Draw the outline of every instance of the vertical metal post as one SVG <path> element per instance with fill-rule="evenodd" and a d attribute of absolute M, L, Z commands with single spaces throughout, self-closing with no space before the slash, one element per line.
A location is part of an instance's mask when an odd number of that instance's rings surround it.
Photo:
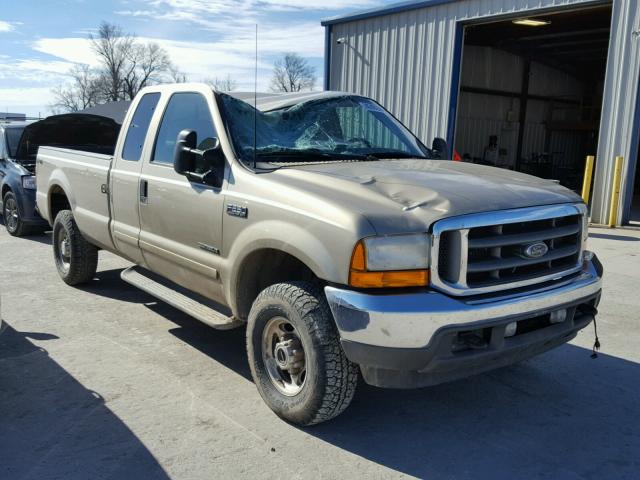
<path fill-rule="evenodd" d="M 615 228 L 618 221 L 618 215 L 620 191 L 622 174 L 623 156 L 616 156 L 615 162 L 611 200 L 609 216 L 609 228 Z"/>
<path fill-rule="evenodd" d="M 525 125 L 527 114 L 528 98 L 531 68 L 531 59 L 527 58 L 525 61 L 523 68 L 523 75 L 521 83 L 521 90 L 519 98 L 519 126 L 514 170 L 520 171 L 521 157 L 522 157 L 524 136 L 525 130 Z"/>
<path fill-rule="evenodd" d="M 590 196 L 592 180 L 593 168 L 594 168 L 595 156 L 591 155 L 586 157 L 585 171 L 584 175 L 582 191 L 582 200 L 588 205 Z"/>

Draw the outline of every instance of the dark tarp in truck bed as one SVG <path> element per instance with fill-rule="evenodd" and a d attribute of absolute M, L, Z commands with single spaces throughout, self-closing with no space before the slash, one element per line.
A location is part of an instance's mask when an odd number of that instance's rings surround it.
<path fill-rule="evenodd" d="M 40 146 L 52 146 L 103 154 L 112 155 L 114 152 L 120 129 L 130 103 L 127 100 L 100 105 L 78 112 L 51 116 L 27 126 L 24 131 L 17 152 L 17 158 L 34 161 Z"/>

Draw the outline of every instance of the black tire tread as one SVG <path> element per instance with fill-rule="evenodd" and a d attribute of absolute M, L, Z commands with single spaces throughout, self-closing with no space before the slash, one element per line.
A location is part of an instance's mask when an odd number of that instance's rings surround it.
<path fill-rule="evenodd" d="M 5 228 L 9 234 L 16 237 L 20 237 L 30 235 L 36 233 L 37 229 L 31 225 L 27 224 L 20 218 L 18 220 L 18 226 L 14 232 L 9 231 L 8 227 L 6 227 L 6 218 L 4 218 L 4 206 L 6 203 L 7 197 L 11 195 L 15 198 L 15 195 L 12 191 L 8 191 L 5 195 L 3 199 L 3 209 L 2 213 L 5 224 Z"/>
<path fill-rule="evenodd" d="M 87 241 L 81 233 L 76 223 L 70 210 L 61 210 L 57 215 L 55 219 L 53 228 L 54 234 L 53 242 L 54 248 L 54 256 L 58 270 L 63 281 L 69 285 L 77 285 L 88 282 L 94 277 L 97 270 L 98 258 L 98 251 L 97 247 Z M 69 237 L 71 249 L 70 256 L 70 269 L 65 273 L 59 265 L 57 257 L 55 253 L 56 243 L 56 225 L 59 224 L 67 231 Z"/>
<path fill-rule="evenodd" d="M 289 304 L 297 311 L 312 335 L 319 339 L 319 349 L 324 361 L 327 382 L 320 406 L 313 415 L 304 425 L 313 425 L 332 419 L 344 411 L 353 399 L 358 381 L 358 366 L 348 360 L 340 344 L 339 336 L 333 320 L 332 314 L 324 296 L 321 286 L 307 282 L 290 282 L 275 284 L 267 288 L 260 293 L 255 301 L 250 316 L 255 315 L 254 308 L 258 308 L 263 303 L 275 297 Z M 247 335 L 251 333 L 248 328 Z"/>

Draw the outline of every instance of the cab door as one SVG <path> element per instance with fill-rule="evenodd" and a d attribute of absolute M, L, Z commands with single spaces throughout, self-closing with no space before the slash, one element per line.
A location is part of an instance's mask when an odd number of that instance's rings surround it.
<path fill-rule="evenodd" d="M 204 92 L 178 92 L 171 95 L 166 103 L 157 131 L 152 149 L 142 168 L 139 187 L 140 193 L 139 203 L 141 227 L 139 243 L 146 263 L 151 270 L 185 287 L 215 300 L 223 299 L 218 273 L 220 261 L 222 213 L 224 200 L 222 189 L 190 181 L 186 177 L 175 172 L 173 166 L 173 155 L 178 134 L 183 130 L 187 129 L 196 131 L 198 148 L 204 149 L 213 142 L 217 135 L 211 113 L 213 98 L 211 91 L 207 97 Z"/>
<path fill-rule="evenodd" d="M 144 259 L 138 244 L 140 230 L 139 209 L 139 179 L 142 167 L 145 149 L 151 148 L 153 141 L 147 141 L 149 127 L 156 112 L 161 93 L 152 92 L 143 95 L 124 123 L 128 126 L 124 142 L 116 147 L 116 153 L 110 175 L 110 196 L 112 204 L 112 225 L 113 239 L 119 252 L 136 263 L 144 264 Z"/>

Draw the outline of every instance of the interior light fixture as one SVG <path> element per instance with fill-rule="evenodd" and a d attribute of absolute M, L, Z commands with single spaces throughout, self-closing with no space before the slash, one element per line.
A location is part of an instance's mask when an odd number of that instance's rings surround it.
<path fill-rule="evenodd" d="M 523 19 L 517 19 L 512 21 L 513 24 L 526 26 L 535 27 L 548 25 L 552 22 L 551 21 L 542 19 L 526 18 L 521 18 Z"/>

